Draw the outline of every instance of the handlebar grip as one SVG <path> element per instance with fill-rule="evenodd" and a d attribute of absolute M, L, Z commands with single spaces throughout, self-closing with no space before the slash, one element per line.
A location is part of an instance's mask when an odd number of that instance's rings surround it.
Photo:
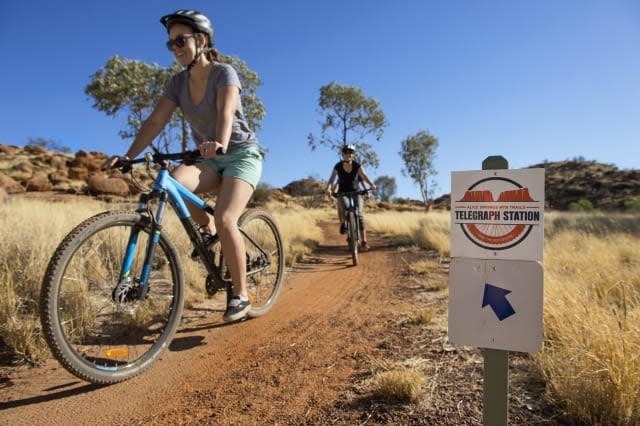
<path fill-rule="evenodd" d="M 216 155 L 222 155 L 226 154 L 226 152 L 223 147 L 218 147 L 216 150 Z M 196 149 L 192 151 L 195 157 L 201 157 L 201 153 L 199 149 Z"/>

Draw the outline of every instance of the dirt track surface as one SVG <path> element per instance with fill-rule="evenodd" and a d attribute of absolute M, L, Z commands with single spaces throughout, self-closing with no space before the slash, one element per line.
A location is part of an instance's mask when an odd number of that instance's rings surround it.
<path fill-rule="evenodd" d="M 361 254 L 361 265 L 353 267 L 342 236 L 331 226 L 326 228 L 326 240 L 312 256 L 308 256 L 287 273 L 281 295 L 274 309 L 264 317 L 231 324 L 222 323 L 222 304 L 210 310 L 204 318 L 198 318 L 198 313 L 186 310 L 184 323 L 162 359 L 141 375 L 124 383 L 101 387 L 82 382 L 51 361 L 42 367 L 16 370 L 0 375 L 0 425 L 74 425 L 91 424 L 120 425 L 273 425 L 380 424 L 471 425 L 482 424 L 482 359 L 477 350 L 452 347 L 446 341 L 446 294 L 420 291 L 406 277 L 407 255 L 371 235 L 372 250 Z M 386 363 L 409 363 L 424 373 L 420 402 L 406 404 L 382 399 L 372 391 L 372 369 Z M 512 385 L 516 390 L 511 397 L 510 424 L 544 424 L 537 416 L 540 386 L 527 377 Z M 411 310 L 431 308 L 437 315 L 427 328 L 400 326 Z M 426 280 L 446 282 L 446 271 L 436 269 Z M 530 390 L 525 390 L 518 382 L 524 383 Z"/>

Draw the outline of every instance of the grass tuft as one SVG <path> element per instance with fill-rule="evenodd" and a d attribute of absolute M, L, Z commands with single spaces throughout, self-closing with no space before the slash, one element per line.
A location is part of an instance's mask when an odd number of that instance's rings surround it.
<path fill-rule="evenodd" d="M 400 369 L 377 373 L 374 377 L 374 382 L 376 383 L 375 394 L 388 400 L 395 400 L 399 402 L 406 403 L 416 402 L 419 398 L 422 378 L 421 374 L 415 371 L 404 369 Z"/>

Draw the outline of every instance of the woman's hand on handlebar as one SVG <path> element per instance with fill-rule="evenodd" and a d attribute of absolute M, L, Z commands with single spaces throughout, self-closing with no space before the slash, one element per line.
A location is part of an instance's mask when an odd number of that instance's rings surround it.
<path fill-rule="evenodd" d="M 204 158 L 212 158 L 225 153 L 225 149 L 223 145 L 219 142 L 215 141 L 206 141 L 199 145 L 198 148 L 200 155 Z"/>
<path fill-rule="evenodd" d="M 103 171 L 107 171 L 111 169 L 117 165 L 120 164 L 125 161 L 130 161 L 129 157 L 125 156 L 113 156 L 108 159 L 102 164 L 101 169 Z"/>

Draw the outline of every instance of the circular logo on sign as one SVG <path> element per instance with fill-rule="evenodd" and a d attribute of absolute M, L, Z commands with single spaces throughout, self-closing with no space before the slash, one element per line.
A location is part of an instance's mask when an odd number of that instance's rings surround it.
<path fill-rule="evenodd" d="M 458 201 L 456 206 L 457 214 L 461 220 L 460 226 L 467 238 L 475 244 L 485 249 L 492 250 L 506 250 L 519 244 L 527 237 L 533 227 L 533 223 L 540 220 L 540 211 L 531 204 L 536 202 L 531 197 L 528 189 L 510 179 L 502 177 L 490 177 L 479 181 L 468 188 L 462 198 Z"/>

